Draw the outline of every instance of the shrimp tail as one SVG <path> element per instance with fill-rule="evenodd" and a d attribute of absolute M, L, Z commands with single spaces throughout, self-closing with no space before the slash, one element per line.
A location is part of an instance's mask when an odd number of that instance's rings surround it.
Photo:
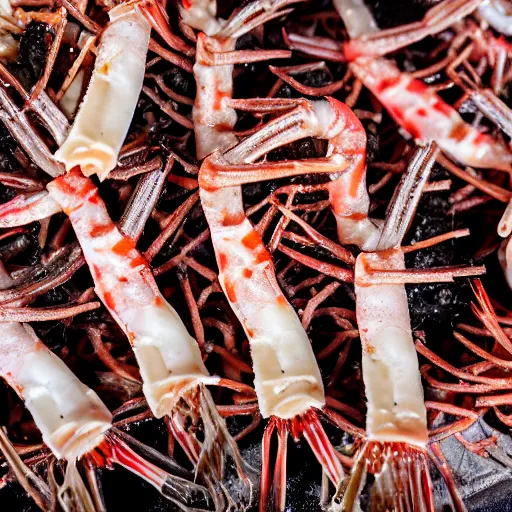
<path fill-rule="evenodd" d="M 196 474 L 205 484 L 216 501 L 216 509 L 241 510 L 249 509 L 253 505 L 254 491 L 258 481 L 258 476 L 255 470 L 243 460 L 239 452 L 237 444 L 229 432 L 224 419 L 220 416 L 209 390 L 202 384 L 182 396 L 171 417 L 171 430 L 195 468 Z"/>
<path fill-rule="evenodd" d="M 402 442 L 390 442 L 368 441 L 361 449 L 354 464 L 350 477 L 344 488 L 340 488 L 334 500 L 341 498 L 339 505 L 333 504 L 331 509 L 346 512 L 361 510 L 360 502 L 363 489 L 369 488 L 369 503 L 368 510 L 375 512 L 384 512 L 392 510 L 399 510 L 405 512 L 434 512 L 433 489 L 429 471 L 428 455 L 424 449 Z"/>

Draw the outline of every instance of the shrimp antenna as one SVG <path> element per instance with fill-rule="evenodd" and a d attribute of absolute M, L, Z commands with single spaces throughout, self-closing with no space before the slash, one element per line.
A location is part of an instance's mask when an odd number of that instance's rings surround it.
<path fill-rule="evenodd" d="M 53 508 L 53 503 L 51 491 L 47 484 L 40 478 L 23 462 L 2 428 L 0 428 L 0 451 L 4 456 L 10 468 L 23 488 L 34 500 L 39 507 L 44 510 L 48 510 Z"/>
<path fill-rule="evenodd" d="M 76 464 L 75 460 L 68 462 L 66 467 L 64 480 L 63 484 L 58 487 L 57 497 L 60 505 L 65 512 L 96 512 L 97 510 L 86 486 L 83 481 Z"/>

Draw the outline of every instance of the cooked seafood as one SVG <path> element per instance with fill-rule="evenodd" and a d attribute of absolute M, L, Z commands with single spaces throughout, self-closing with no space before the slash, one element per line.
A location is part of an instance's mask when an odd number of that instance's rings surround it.
<path fill-rule="evenodd" d="M 512 146 L 510 6 L 506 0 L 412 0 L 405 8 L 372 0 L 253 0 L 245 3 L 202 0 L 69 1 L 9 0 L 0 3 L 0 372 L 5 382 L 0 392 L 4 428 L 0 432 L 0 457 L 4 458 L 2 502 L 9 509 L 105 511 L 118 508 L 226 511 L 231 510 L 473 510 L 479 492 L 510 481 L 511 344 L 509 290 L 512 286 Z M 154 486 L 167 501 L 141 487 L 140 479 Z M 119 465 L 141 477 L 133 480 L 122 471 L 104 472 Z M 17 492 L 16 480 L 32 501 Z"/>
<path fill-rule="evenodd" d="M 67 461 L 66 476 L 59 493 L 59 502 L 65 510 L 85 509 L 94 510 L 93 502 L 76 468 L 76 462 L 84 457 L 93 460 L 104 458 L 103 464 L 110 465 L 117 463 L 132 471 L 150 483 L 169 499 L 184 509 L 200 494 L 207 505 L 211 499 L 206 489 L 178 477 L 172 476 L 134 452 L 115 431 L 109 432 L 112 427 L 112 415 L 94 391 L 82 384 L 65 364 L 43 344 L 29 326 L 14 322 L 6 322 L 0 326 L 1 345 L 0 360 L 0 373 L 20 396 L 31 413 L 41 433 L 46 444 L 57 458 Z M 40 487 L 36 501 L 48 509 L 53 505 Z M 12 280 L 2 267 L 0 271 L 2 289 L 12 285 Z"/>

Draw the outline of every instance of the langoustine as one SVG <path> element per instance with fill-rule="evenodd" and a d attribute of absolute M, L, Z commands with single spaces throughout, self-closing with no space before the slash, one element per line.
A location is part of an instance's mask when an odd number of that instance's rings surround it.
<path fill-rule="evenodd" d="M 181 476 L 173 476 L 146 460 L 130 448 L 123 439 L 123 433 L 112 428 L 112 414 L 94 391 L 79 381 L 69 368 L 39 340 L 32 328 L 26 324 L 9 322 L 0 324 L 0 374 L 24 401 L 42 435 L 44 441 L 57 459 L 64 459 L 67 463 L 65 480 L 58 492 L 59 501 L 64 510 L 95 510 L 95 506 L 75 466 L 82 459 L 89 460 L 95 465 L 111 467 L 118 464 L 133 472 L 151 484 L 163 495 L 185 510 L 191 505 L 207 506 L 212 501 L 205 488 L 182 479 L 187 473 L 184 469 Z M 52 504 L 43 484 L 37 490 L 36 501 L 49 508 Z M 0 269 L 0 285 L 3 290 L 12 285 L 12 280 L 2 265 Z"/>
<path fill-rule="evenodd" d="M 74 169 L 48 185 L 49 194 L 69 217 L 91 270 L 99 297 L 122 328 L 132 345 L 140 367 L 144 385 L 144 393 L 155 416 L 162 417 L 174 408 L 181 394 L 201 383 L 215 383 L 216 379 L 209 379 L 196 342 L 190 335 L 174 310 L 159 291 L 147 262 L 135 247 L 134 241 L 122 234 L 110 218 L 94 184 L 78 170 Z"/>
<path fill-rule="evenodd" d="M 308 338 L 296 314 L 279 288 L 271 258 L 262 239 L 245 214 L 242 198 L 241 183 L 231 183 L 229 177 L 222 183 L 223 167 L 237 167 L 243 183 L 247 177 L 245 164 L 253 162 L 272 148 L 301 137 L 296 133 L 282 139 L 277 136 L 280 126 L 293 126 L 294 113 L 284 116 L 239 144 L 233 132 L 237 118 L 235 108 L 265 112 L 275 107 L 287 110 L 294 107 L 294 103 L 251 100 L 232 100 L 232 65 L 229 57 L 238 36 L 257 25 L 280 14 L 280 8 L 292 2 L 276 1 L 267 6 L 261 2 L 253 2 L 234 15 L 221 30 L 213 20 L 195 19 L 190 15 L 185 16 L 186 21 L 210 32 L 208 36 L 199 33 L 197 53 L 198 60 L 194 68 L 198 91 L 193 112 L 198 159 L 204 158 L 199 176 L 201 202 L 208 222 L 219 269 L 219 281 L 231 307 L 242 324 L 250 344 L 259 408 L 263 417 L 271 417 L 263 438 L 263 468 L 261 478 L 260 510 L 265 510 L 271 501 L 276 509 L 284 510 L 286 487 L 286 446 L 289 430 L 296 441 L 302 436 L 306 438 L 330 479 L 337 486 L 341 481 L 343 470 L 321 425 L 315 410 L 323 407 L 325 403 L 322 379 Z M 270 439 L 275 428 L 278 433 L 279 450 L 273 477 L 274 496 L 270 497 Z M 300 173 L 291 164 L 287 169 L 275 170 L 290 175 Z M 213 55 L 206 60 L 205 47 L 208 43 Z M 274 52 L 251 52 L 258 56 L 271 56 Z M 263 166 L 260 175 L 253 180 L 266 179 Z M 324 162 L 327 169 L 334 170 L 334 163 Z M 343 168 L 343 162 L 336 162 L 336 169 Z M 189 8 L 197 7 L 193 1 Z"/>
<path fill-rule="evenodd" d="M 352 72 L 379 100 L 397 123 L 414 138 L 424 142 L 435 141 L 441 149 L 463 164 L 478 167 L 511 171 L 512 155 L 507 147 L 487 134 L 481 132 L 462 120 L 457 111 L 441 99 L 432 88 L 405 72 L 401 72 L 391 60 L 383 58 L 385 54 L 447 28 L 452 24 L 469 14 L 478 6 L 479 2 L 461 0 L 456 2 L 443 2 L 430 10 L 421 22 L 406 25 L 398 29 L 379 30 L 366 6 L 360 2 L 340 1 L 334 4 L 353 39 L 340 45 L 324 38 L 306 37 L 295 34 L 288 35 L 291 47 L 318 58 L 346 60 Z M 365 12 L 364 16 L 359 15 L 356 22 L 351 14 L 354 8 Z"/>
<path fill-rule="evenodd" d="M 341 506 L 343 510 L 357 509 L 362 486 L 369 470 L 376 478 L 370 497 L 372 510 L 382 506 L 394 509 L 417 510 L 434 510 L 432 485 L 430 481 L 427 452 L 428 433 L 426 408 L 424 402 L 419 367 L 412 334 L 408 303 L 404 285 L 398 281 L 394 283 L 391 275 L 405 270 L 404 254 L 399 246 L 402 238 L 384 226 L 377 243 L 358 256 L 355 267 L 356 314 L 362 347 L 363 377 L 367 402 L 366 434 L 368 441 L 360 450 L 352 471 L 352 477 L 344 494 Z M 426 151 L 423 174 L 427 174 L 435 159 L 435 152 Z M 379 273 L 383 276 L 381 282 L 374 274 Z M 399 492 L 400 488 L 408 488 L 409 492 Z M 410 190 L 404 190 L 405 196 L 410 195 Z M 390 281 L 386 283 L 386 275 L 391 277 Z M 414 211 L 414 206 L 408 205 Z"/>
<path fill-rule="evenodd" d="M 404 284 L 450 280 L 456 275 L 462 276 L 482 273 L 483 268 L 445 270 L 444 277 L 436 273 L 413 276 L 405 270 L 404 254 L 400 245 L 417 205 L 437 153 L 435 149 L 427 147 L 416 152 L 389 207 L 386 222 L 379 228 L 373 223 L 373 230 L 367 231 L 367 239 L 361 238 L 358 245 L 364 250 L 357 258 L 355 268 L 356 317 L 363 350 L 363 377 L 367 402 L 366 434 L 367 441 L 356 457 L 349 484 L 342 494 L 341 510 L 356 510 L 367 475 L 371 473 L 375 479 L 370 492 L 370 510 L 383 508 L 411 510 L 434 510 L 433 491 L 428 468 L 428 446 L 427 411 L 424 401 L 419 368 L 411 327 L 408 302 Z M 355 188 L 360 180 L 359 216 L 350 221 L 355 224 L 361 222 L 367 227 L 369 199 L 364 183 L 363 175 L 353 175 L 351 187 Z M 452 500 L 457 509 L 466 510 L 455 488 L 451 486 Z M 347 192 L 336 196 L 331 195 L 331 200 L 355 202 Z M 338 223 L 338 233 L 341 243 L 356 243 L 353 238 L 345 237 Z M 329 185 L 336 185 L 337 179 Z M 448 483 L 451 477 L 446 473 Z"/>
<path fill-rule="evenodd" d="M 246 141 L 250 147 L 254 141 L 246 140 L 223 155 L 215 154 L 205 159 L 200 169 L 200 192 L 203 208 L 209 224 L 219 270 L 219 281 L 233 310 L 241 322 L 249 340 L 255 375 L 255 385 L 260 410 L 263 417 L 271 417 L 265 434 L 263 448 L 265 465 L 262 475 L 262 497 L 260 503 L 261 511 L 267 506 L 270 478 L 268 464 L 270 436 L 275 427 L 278 431 L 280 451 L 274 475 L 275 506 L 280 509 L 284 508 L 286 442 L 288 429 L 296 440 L 302 435 L 306 438 L 333 483 L 338 486 L 343 475 L 343 471 L 330 443 L 319 422 L 315 409 L 321 409 L 325 403 L 322 379 L 310 342 L 295 312 L 282 293 L 277 282 L 271 258 L 260 235 L 245 215 L 240 186 L 221 185 L 222 178 L 217 180 L 217 171 L 223 172 L 222 166 L 238 160 L 237 152 Z M 243 164 L 237 167 L 244 176 Z M 246 155 L 242 161 L 251 159 Z"/>

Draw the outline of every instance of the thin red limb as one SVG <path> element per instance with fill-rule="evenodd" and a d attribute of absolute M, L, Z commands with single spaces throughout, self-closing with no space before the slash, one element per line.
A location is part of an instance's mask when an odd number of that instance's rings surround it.
<path fill-rule="evenodd" d="M 255 62 L 266 61 L 272 59 L 285 59 L 291 57 L 291 52 L 287 50 L 233 50 L 235 51 L 221 52 L 202 53 L 203 60 L 206 65 L 213 66 L 219 66 L 251 63 Z"/>
<path fill-rule="evenodd" d="M 214 293 L 222 293 L 222 289 L 221 289 L 219 284 L 218 281 L 214 281 L 214 282 L 202 291 L 199 298 L 198 299 L 198 306 L 200 309 L 205 306 L 206 303 L 210 295 Z"/>
<path fill-rule="evenodd" d="M 417 242 L 412 245 L 402 247 L 402 252 L 407 253 L 431 247 L 451 239 L 464 237 L 470 235 L 469 229 L 461 229 L 446 233 L 424 240 Z"/>
<path fill-rule="evenodd" d="M 452 415 L 465 417 L 477 420 L 480 416 L 479 414 L 472 410 L 456 406 L 452 404 L 432 401 L 426 401 L 425 404 L 426 408 L 440 411 Z"/>
<path fill-rule="evenodd" d="M 470 426 L 476 422 L 476 420 L 469 418 L 465 418 L 458 420 L 453 423 L 440 427 L 429 432 L 429 439 L 431 442 L 435 442 L 443 440 L 448 438 L 460 432 L 467 430 Z"/>
<path fill-rule="evenodd" d="M 252 366 L 240 359 L 231 352 L 225 348 L 218 345 L 212 343 L 207 346 L 207 350 L 215 353 L 222 357 L 222 359 L 241 372 L 246 373 L 252 375 L 253 371 Z"/>
<path fill-rule="evenodd" d="M 43 74 L 33 89 L 29 100 L 28 101 L 29 104 L 37 99 L 40 93 L 46 88 L 56 61 L 57 55 L 59 51 L 67 21 L 66 17 L 67 13 L 66 9 L 60 8 L 58 11 L 60 18 L 60 22 L 56 30 L 56 34 L 49 53 L 48 54 Z"/>
<path fill-rule="evenodd" d="M 334 411 L 327 408 L 322 411 L 324 415 L 328 420 L 339 428 L 343 431 L 353 435 L 359 438 L 364 438 L 366 434 L 365 435 L 365 430 L 361 428 L 354 425 L 339 414 Z"/>
<path fill-rule="evenodd" d="M 277 226 L 275 228 L 269 243 L 268 242 L 267 247 L 270 253 L 274 253 L 278 246 L 284 233 L 284 231 L 287 227 L 290 221 L 290 217 L 284 214 L 283 217 L 279 219 Z M 287 209 L 292 208 L 295 197 L 295 192 L 291 192 L 286 201 L 286 205 Z M 269 210 L 274 210 L 273 206 L 278 206 L 277 204 L 271 206 Z"/>
<path fill-rule="evenodd" d="M 58 273 L 49 271 L 49 275 L 38 281 L 34 282 L 16 288 L 2 290 L 0 294 L 0 303 L 3 304 L 13 303 L 19 301 L 26 303 L 30 301 L 33 297 L 37 296 L 64 283 L 70 279 L 76 271 L 86 263 L 80 250 L 73 250 L 67 260 L 63 264 L 63 268 L 59 269 Z"/>
<path fill-rule="evenodd" d="M 88 16 L 82 12 L 69 0 L 58 0 L 62 5 L 69 13 L 73 17 L 78 21 L 88 30 L 94 34 L 100 34 L 104 28 L 95 22 Z"/>
<path fill-rule="evenodd" d="M 186 96 L 181 95 L 177 93 L 171 88 L 166 85 L 164 79 L 163 75 L 155 75 L 146 73 L 145 77 L 154 79 L 162 91 L 175 101 L 188 105 L 194 105 L 194 99 Z"/>
<path fill-rule="evenodd" d="M 33 179 L 26 176 L 13 174 L 5 172 L 0 172 L 0 182 L 6 186 L 17 189 L 19 189 L 25 192 L 38 192 L 44 189 L 43 185 L 38 181 Z"/>
<path fill-rule="evenodd" d="M 481 310 L 472 303 L 472 309 L 477 317 L 492 334 L 500 345 L 512 355 L 512 343 L 499 324 L 496 314 L 481 281 L 479 279 L 475 279 L 472 283 L 473 290 L 479 303 Z"/>
<path fill-rule="evenodd" d="M 257 403 L 249 403 L 251 404 L 231 405 L 220 405 L 216 406 L 221 416 L 226 417 L 237 415 L 252 415 L 259 412 L 259 408 Z"/>
<path fill-rule="evenodd" d="M 438 442 L 430 444 L 430 452 L 432 460 L 443 477 L 449 491 L 453 503 L 457 512 L 466 512 L 466 508 L 459 493 L 452 474 L 446 459 L 441 450 L 440 444 Z"/>
<path fill-rule="evenodd" d="M 223 378 L 220 378 L 217 384 L 217 386 L 226 388 L 243 394 L 252 397 L 256 394 L 254 389 L 250 386 L 244 383 L 238 382 Z"/>
<path fill-rule="evenodd" d="M 271 418 L 264 431 L 262 442 L 262 464 L 260 484 L 260 499 L 259 512 L 267 512 L 267 508 L 269 503 L 270 479 L 270 446 L 272 434 L 275 428 L 275 420 Z"/>
<path fill-rule="evenodd" d="M 341 402 L 335 398 L 327 395 L 326 398 L 326 406 L 337 410 L 350 416 L 357 421 L 362 423 L 364 420 L 363 414 L 357 409 Z"/>
<path fill-rule="evenodd" d="M 184 176 L 178 176 L 173 174 L 169 174 L 167 181 L 176 184 L 182 188 L 189 190 L 194 190 L 198 188 L 198 183 L 197 179 L 193 178 L 189 178 Z"/>
<path fill-rule="evenodd" d="M 96 41 L 96 36 L 89 36 L 80 51 L 80 52 L 70 68 L 62 85 L 58 92 L 56 93 L 55 98 L 56 103 L 60 102 L 65 93 L 68 89 L 75 78 L 85 58 L 93 46 Z"/>
<path fill-rule="evenodd" d="M 346 263 L 351 264 L 355 264 L 355 258 L 349 251 L 321 234 L 301 218 L 290 210 L 281 204 L 277 202 L 275 204 L 280 211 L 287 217 L 298 224 L 315 243 L 328 250 L 334 255 Z"/>
<path fill-rule="evenodd" d="M 277 212 L 277 208 L 275 206 L 271 205 L 269 209 L 265 213 L 261 219 L 255 227 L 255 230 L 261 235 L 263 235 L 271 223 Z"/>
<path fill-rule="evenodd" d="M 475 403 L 475 407 L 493 407 L 503 405 L 510 405 L 512 402 L 512 393 L 508 393 L 504 394 L 489 396 L 483 396 L 477 397 Z"/>
<path fill-rule="evenodd" d="M 203 232 L 188 243 L 181 249 L 179 254 L 169 260 L 165 263 L 158 267 L 154 269 L 154 275 L 157 276 L 170 270 L 176 266 L 184 259 L 187 254 L 203 243 L 209 238 L 210 234 L 209 229 L 203 230 Z"/>
<path fill-rule="evenodd" d="M 141 382 L 140 375 L 138 369 L 130 365 L 117 361 L 112 355 L 103 342 L 100 330 L 96 328 L 91 327 L 87 329 L 89 338 L 99 359 L 104 363 L 106 367 L 121 377 L 130 381 Z"/>
<path fill-rule="evenodd" d="M 282 283 L 283 288 L 285 288 L 287 292 L 288 297 L 293 298 L 300 290 L 312 287 L 321 283 L 326 279 L 326 275 L 320 274 L 319 275 L 306 279 L 294 286 L 289 285 L 285 283 Z M 293 261 L 289 263 L 294 266 L 295 264 Z"/>
<path fill-rule="evenodd" d="M 371 184 L 368 188 L 369 194 L 373 195 L 390 182 L 394 175 L 395 174 L 391 172 L 387 172 L 377 183 Z"/>
<path fill-rule="evenodd" d="M 454 332 L 454 337 L 460 342 L 477 355 L 490 362 L 497 366 L 508 369 L 512 369 L 512 361 L 503 359 L 495 356 L 491 354 L 477 345 L 473 343 L 465 337 L 458 332 Z"/>
<path fill-rule="evenodd" d="M 146 18 L 155 31 L 160 35 L 171 48 L 188 56 L 193 57 L 195 54 L 195 48 L 189 45 L 182 39 L 171 31 L 169 24 L 169 19 L 167 14 L 158 0 L 141 1 L 138 5 L 138 8 Z"/>
<path fill-rule="evenodd" d="M 338 486 L 344 476 L 344 473 L 339 460 L 335 454 L 335 451 L 326 435 L 315 411 L 311 409 L 301 418 L 301 425 L 303 430 L 303 434 L 313 451 L 317 459 L 321 462 L 322 466 L 335 486 Z"/>
<path fill-rule="evenodd" d="M 353 338 L 349 338 L 348 341 L 343 348 L 339 353 L 334 367 L 332 371 L 328 381 L 327 386 L 328 391 L 332 390 L 336 384 L 337 381 L 348 358 L 349 352 L 351 347 L 352 339 Z"/>
<path fill-rule="evenodd" d="M 495 368 L 494 364 L 487 361 L 481 361 L 481 362 L 465 366 L 462 367 L 462 369 L 476 375 L 487 372 L 488 371 Z"/>
<path fill-rule="evenodd" d="M 162 160 L 160 156 L 156 156 L 150 160 L 139 165 L 127 168 L 117 168 L 109 172 L 109 173 L 106 177 L 106 179 L 126 181 L 133 177 L 137 175 L 151 172 L 162 168 L 163 164 Z"/>
<path fill-rule="evenodd" d="M 244 437 L 252 432 L 258 427 L 261 422 L 262 418 L 260 414 L 255 414 L 252 422 L 244 429 L 240 432 L 234 436 L 234 440 L 237 442 L 244 438 Z"/>
<path fill-rule="evenodd" d="M 345 269 L 332 264 L 320 261 L 312 257 L 304 255 L 282 244 L 279 244 L 278 249 L 292 259 L 297 261 L 302 264 L 317 271 L 335 278 L 345 282 L 353 282 L 354 278 L 354 275 L 352 270 Z"/>
<path fill-rule="evenodd" d="M 193 327 L 196 339 L 200 347 L 204 346 L 205 341 L 204 328 L 201 319 L 196 301 L 194 297 L 186 269 L 186 267 L 178 269 L 178 278 L 188 307 L 190 312 Z"/>
<path fill-rule="evenodd" d="M 270 71 L 282 80 L 302 94 L 313 96 L 330 96 L 344 87 L 352 75 L 351 71 L 348 69 L 342 79 L 327 85 L 319 87 L 313 87 L 302 84 L 290 75 L 291 70 L 297 72 L 293 67 L 281 67 L 269 66 Z"/>
<path fill-rule="evenodd" d="M 172 52 L 164 48 L 155 41 L 152 38 L 149 43 L 149 50 L 171 63 L 188 72 L 191 73 L 193 72 L 193 66 L 192 62 L 188 59 L 182 56 Z"/>
<path fill-rule="evenodd" d="M 234 328 L 232 324 L 223 322 L 216 318 L 211 317 L 203 318 L 203 322 L 206 327 L 212 327 L 218 329 L 222 333 L 224 340 L 224 346 L 228 351 L 232 351 L 236 350 L 236 345 L 235 332 Z"/>
<path fill-rule="evenodd" d="M 314 315 L 315 317 L 319 316 L 328 315 L 333 317 L 337 317 L 350 320 L 352 322 L 356 322 L 356 316 L 355 311 L 348 309 L 340 307 L 328 307 L 324 308 L 321 308 L 316 311 Z"/>
<path fill-rule="evenodd" d="M 61 320 L 73 317 L 80 314 L 97 309 L 101 306 L 99 302 L 95 301 L 77 305 L 70 305 L 59 307 L 38 308 L 24 307 L 0 307 L 0 322 L 32 322 Z"/>
<path fill-rule="evenodd" d="M 465 277 L 485 274 L 486 271 L 485 266 L 474 266 L 464 267 L 447 267 L 431 268 L 427 270 L 419 269 L 397 270 L 377 270 L 371 269 L 361 280 L 361 285 L 394 284 L 431 283 L 453 282 L 455 277 Z"/>
<path fill-rule="evenodd" d="M 286 161 L 240 164 L 234 164 L 218 166 L 210 162 L 209 166 L 203 166 L 204 171 L 201 175 L 202 185 L 205 189 L 225 188 L 281 178 L 312 174 L 318 174 L 322 173 L 331 174 L 345 171 L 349 166 L 351 162 L 347 160 L 343 162 L 335 162 L 323 158 L 313 159 L 313 158 L 306 161 Z"/>
<path fill-rule="evenodd" d="M 486 377 L 469 373 L 458 369 L 445 361 L 429 349 L 422 343 L 420 341 L 416 341 L 415 345 L 418 352 L 434 364 L 448 373 L 460 379 L 464 380 L 488 385 L 496 389 L 512 389 L 512 378 Z"/>
<path fill-rule="evenodd" d="M 324 301 L 334 293 L 341 284 L 341 283 L 335 281 L 326 286 L 324 289 L 308 301 L 307 305 L 302 315 L 302 325 L 306 330 L 309 326 L 316 308 Z"/>
<path fill-rule="evenodd" d="M 448 179 L 446 180 L 442 180 L 430 182 L 427 182 L 424 187 L 423 190 L 424 193 L 447 191 L 452 187 L 452 180 Z"/>
<path fill-rule="evenodd" d="M 486 449 L 486 448 L 491 446 L 495 446 L 497 441 L 497 435 L 493 434 L 490 438 L 483 439 L 479 441 L 475 442 L 471 442 L 465 439 L 461 432 L 454 433 L 454 436 L 464 447 L 473 453 L 482 457 L 486 458 L 490 457 Z"/>
<path fill-rule="evenodd" d="M 199 198 L 199 192 L 195 192 L 190 196 L 165 220 L 165 224 L 162 231 L 144 254 L 144 257 L 150 262 L 160 251 L 165 243 L 176 231 L 192 208 L 197 202 Z"/>
<path fill-rule="evenodd" d="M 147 86 L 143 86 L 142 91 L 165 113 L 172 119 L 184 127 L 188 129 L 193 129 L 193 125 L 192 121 L 185 116 L 174 110 L 170 104 L 159 97 L 157 93 Z"/>
<path fill-rule="evenodd" d="M 429 437 L 431 441 L 438 441 L 465 430 L 471 425 L 477 421 L 481 415 L 474 411 L 459 407 L 449 403 L 436 402 L 432 401 L 426 401 L 425 405 L 427 409 L 440 411 L 455 416 L 461 416 L 463 419 L 455 421 L 456 422 L 429 431 Z"/>
<path fill-rule="evenodd" d="M 284 510 L 286 497 L 286 460 L 287 452 L 288 430 L 285 424 L 279 422 L 278 427 L 278 447 L 273 479 L 274 499 L 274 507 L 278 510 Z"/>
<path fill-rule="evenodd" d="M 317 37 L 305 37 L 298 34 L 288 34 L 284 28 L 282 31 L 284 42 L 288 47 L 314 57 L 316 58 L 328 60 L 334 62 L 346 62 L 346 59 L 343 50 L 342 44 L 329 38 Z"/>
<path fill-rule="evenodd" d="M 359 336 L 359 332 L 356 328 L 351 330 L 347 330 L 336 334 L 334 340 L 329 343 L 322 351 L 317 354 L 317 358 L 320 360 L 326 359 L 328 357 L 339 348 L 342 344 L 348 340 L 356 338 Z"/>
<path fill-rule="evenodd" d="M 465 383 L 457 384 L 441 382 L 433 377 L 428 373 L 434 366 L 427 364 L 420 367 L 420 372 L 422 376 L 428 383 L 431 387 L 446 391 L 458 393 L 468 393 L 483 394 L 496 391 L 496 387 L 492 385 L 482 384 L 469 384 Z"/>
<path fill-rule="evenodd" d="M 217 280 L 217 274 L 212 270 L 205 266 L 201 264 L 196 260 L 192 257 L 185 257 L 183 260 L 186 265 L 194 270 L 199 274 L 207 279 L 211 282 Z"/>
<path fill-rule="evenodd" d="M 512 196 L 512 192 L 505 189 L 494 184 L 473 176 L 467 172 L 464 171 L 457 166 L 441 153 L 439 153 L 437 160 L 440 164 L 454 175 L 470 184 L 476 188 L 502 202 L 508 203 Z"/>
<path fill-rule="evenodd" d="M 489 196 L 486 195 L 482 196 L 471 197 L 465 200 L 455 204 L 446 212 L 450 215 L 455 215 L 453 214 L 459 213 L 470 210 L 488 202 L 490 202 L 493 198 Z"/>

